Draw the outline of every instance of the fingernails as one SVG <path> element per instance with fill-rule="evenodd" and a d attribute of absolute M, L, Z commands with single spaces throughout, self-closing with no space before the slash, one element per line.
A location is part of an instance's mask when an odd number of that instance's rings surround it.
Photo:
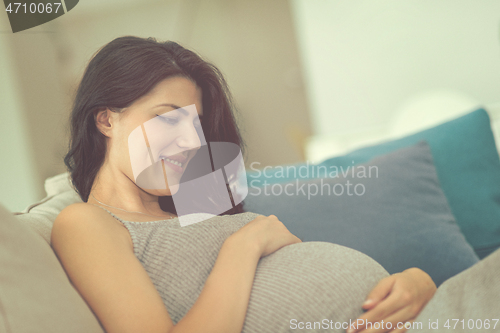
<path fill-rule="evenodd" d="M 366 306 L 371 305 L 374 301 L 371 299 L 369 299 L 365 301 L 362 305 L 362 306 Z"/>

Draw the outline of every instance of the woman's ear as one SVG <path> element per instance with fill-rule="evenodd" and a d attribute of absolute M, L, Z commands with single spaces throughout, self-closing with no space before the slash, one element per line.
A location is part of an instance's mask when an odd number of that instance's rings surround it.
<path fill-rule="evenodd" d="M 97 111 L 94 115 L 95 123 L 98 130 L 104 135 L 108 137 L 110 137 L 112 125 L 110 122 L 110 118 L 112 113 L 108 108 L 105 109 L 101 109 Z"/>

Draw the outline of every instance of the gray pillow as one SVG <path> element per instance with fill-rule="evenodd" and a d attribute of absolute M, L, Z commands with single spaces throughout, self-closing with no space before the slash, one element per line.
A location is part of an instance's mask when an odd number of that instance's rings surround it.
<path fill-rule="evenodd" d="M 19 223 L 9 211 L 0 205 L 0 332 L 14 332 L 18 333 L 29 332 L 77 332 L 88 333 L 95 332 L 103 333 L 101 326 L 85 302 L 71 284 L 53 251 L 46 241 L 27 226 Z"/>
<path fill-rule="evenodd" d="M 369 163 L 338 171 L 337 178 L 333 169 L 329 170 L 329 178 L 270 185 L 266 187 L 252 187 L 250 178 L 249 194 L 245 200 L 245 210 L 266 215 L 274 214 L 286 225 L 289 230 L 304 241 L 328 241 L 352 248 L 368 255 L 378 262 L 391 274 L 416 266 L 427 272 L 437 285 L 476 263 L 479 259 L 465 239 L 455 221 L 448 204 L 439 184 L 430 149 L 426 142 L 421 142 L 416 145 L 372 159 Z M 312 195 L 317 187 L 318 194 Z M 364 178 L 361 167 L 365 169 Z M 327 186 L 331 191 L 328 196 Z"/>

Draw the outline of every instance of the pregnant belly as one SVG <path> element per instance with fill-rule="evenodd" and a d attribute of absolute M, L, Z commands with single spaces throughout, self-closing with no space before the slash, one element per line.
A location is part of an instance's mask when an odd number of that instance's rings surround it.
<path fill-rule="evenodd" d="M 306 242 L 287 246 L 260 260 L 257 269 L 243 330 L 244 333 L 254 333 L 270 332 L 274 333 L 303 331 L 312 332 L 346 332 L 341 327 L 342 323 L 354 320 L 363 313 L 361 306 L 368 294 L 381 279 L 389 275 L 382 266 L 369 257 L 353 249 L 326 242 Z"/>

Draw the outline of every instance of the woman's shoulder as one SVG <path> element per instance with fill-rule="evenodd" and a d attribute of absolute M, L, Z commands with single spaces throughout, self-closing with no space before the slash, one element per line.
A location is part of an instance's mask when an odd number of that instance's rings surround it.
<path fill-rule="evenodd" d="M 56 221 L 77 221 L 82 220 L 95 221 L 95 218 L 101 219 L 103 218 L 108 220 L 113 217 L 98 206 L 84 202 L 80 202 L 71 204 L 64 208 L 57 216 Z"/>
<path fill-rule="evenodd" d="M 123 225 L 108 213 L 99 207 L 88 203 L 74 203 L 64 208 L 57 216 L 52 227 L 52 240 L 55 237 L 66 237 L 70 234 L 88 234 L 92 233 L 107 234 L 111 234 L 124 230 Z"/>
<path fill-rule="evenodd" d="M 84 202 L 79 202 L 68 205 L 63 209 L 62 209 L 60 213 L 67 212 L 72 212 L 90 210 L 88 209 L 93 210 L 94 205 Z"/>

